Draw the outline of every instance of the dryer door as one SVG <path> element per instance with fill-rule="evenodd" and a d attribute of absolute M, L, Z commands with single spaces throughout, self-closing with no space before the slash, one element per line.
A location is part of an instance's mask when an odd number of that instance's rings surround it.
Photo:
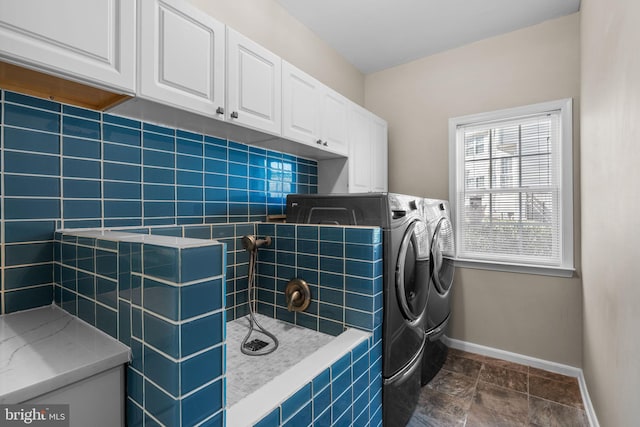
<path fill-rule="evenodd" d="M 417 322 L 424 314 L 428 298 L 429 268 L 428 230 L 424 221 L 416 219 L 407 227 L 400 246 L 396 268 L 396 294 L 401 312 L 405 319 L 410 322 Z"/>
<path fill-rule="evenodd" d="M 430 257 L 430 263 L 431 279 L 438 293 L 442 295 L 446 294 L 451 288 L 453 282 L 454 266 L 453 260 L 447 257 L 443 257 L 443 251 L 446 250 L 443 235 L 450 233 L 451 227 L 450 221 L 445 217 L 441 217 L 436 226 L 431 240 Z"/>

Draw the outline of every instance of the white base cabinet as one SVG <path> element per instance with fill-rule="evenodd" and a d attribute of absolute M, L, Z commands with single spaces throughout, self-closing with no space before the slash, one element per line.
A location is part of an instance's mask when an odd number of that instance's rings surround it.
<path fill-rule="evenodd" d="M 121 365 L 64 387 L 50 392 L 22 403 L 36 405 L 69 404 L 69 427 L 116 427 L 125 425 L 125 413 L 124 408 L 126 399 L 125 386 L 125 367 Z"/>
<path fill-rule="evenodd" d="M 130 0 L 22 0 L 0 2 L 0 58 L 5 61 L 92 85 L 130 94 L 135 93 L 135 53 L 136 37 L 135 2 Z"/>
<path fill-rule="evenodd" d="M 225 26 L 200 10 L 183 1 L 177 0 L 145 0 L 139 2 L 139 33 L 140 43 L 138 81 L 138 96 L 210 117 L 224 119 L 225 93 Z"/>

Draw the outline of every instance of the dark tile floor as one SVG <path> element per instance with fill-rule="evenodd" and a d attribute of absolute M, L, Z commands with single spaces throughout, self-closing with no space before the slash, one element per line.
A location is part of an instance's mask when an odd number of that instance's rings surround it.
<path fill-rule="evenodd" d="M 443 367 L 433 380 L 422 389 L 418 406 L 408 426 L 413 427 L 433 426 L 442 427 L 454 426 L 475 427 L 556 427 L 589 427 L 577 379 L 527 366 L 449 348 L 448 357 Z"/>

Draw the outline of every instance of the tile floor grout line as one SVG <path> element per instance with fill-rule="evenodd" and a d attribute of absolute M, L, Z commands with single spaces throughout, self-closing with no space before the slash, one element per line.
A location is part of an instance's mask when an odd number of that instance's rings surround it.
<path fill-rule="evenodd" d="M 526 394 L 526 416 L 525 423 L 544 422 L 540 417 L 545 418 L 551 417 L 551 421 L 587 426 L 585 409 L 568 404 L 536 396 L 531 393 L 531 366 L 520 364 L 507 365 L 506 368 L 503 363 L 492 363 L 485 358 L 481 359 L 470 357 L 465 357 L 468 353 L 460 352 L 451 352 L 448 357 L 442 369 L 447 375 L 439 381 L 438 388 L 428 387 L 432 392 L 444 393 L 438 391 L 442 385 L 446 386 L 445 379 L 455 380 L 455 376 L 474 380 L 470 396 L 469 408 L 454 423 L 463 427 L 468 425 L 471 409 L 474 405 L 480 382 L 497 390 L 502 390 L 516 396 Z M 526 391 L 520 391 L 503 384 L 509 384 L 509 372 L 525 375 L 526 383 Z M 422 412 L 422 416 L 426 416 L 428 425 L 442 421 L 435 416 L 433 410 L 437 414 L 439 406 L 426 406 L 426 412 Z M 554 382 L 561 386 L 572 387 L 572 381 L 563 381 L 562 377 L 547 378 L 542 375 L 532 375 L 542 380 Z M 485 411 L 489 411 L 491 417 L 503 418 L 512 416 L 498 412 L 491 408 L 484 408 Z M 497 379 L 497 383 L 491 382 L 493 369 L 487 367 L 497 368 L 497 374 L 506 373 L 503 380 Z M 534 396 L 546 408 L 551 411 L 551 415 L 542 408 L 536 408 L 540 403 L 534 406 Z M 468 375 L 470 369 L 476 370 L 476 363 L 480 366 L 474 379 Z M 483 380 L 481 378 L 483 370 L 487 371 L 489 376 Z M 456 394 L 443 393 L 455 399 Z M 420 416 L 414 420 L 421 426 Z M 483 425 L 486 425 L 481 417 L 478 421 Z M 455 381 L 448 386 L 456 388 Z M 456 365 L 456 360 L 464 362 Z M 475 416 L 482 416 L 482 411 Z M 500 358 L 494 360 L 501 362 Z M 473 362 L 470 368 L 469 362 Z"/>
<path fill-rule="evenodd" d="M 585 412 L 585 410 L 575 406 L 559 402 L 545 398 L 533 395 L 532 397 L 537 399 L 542 400 L 568 408 L 576 409 L 576 410 Z"/>
<path fill-rule="evenodd" d="M 484 367 L 484 362 L 480 362 L 480 370 L 479 368 L 474 388 L 474 392 L 471 400 L 471 404 L 467 410 L 465 416 L 465 421 L 464 426 L 466 427 L 469 418 L 469 414 L 471 411 L 471 407 L 472 409 L 475 399 L 475 398 L 478 392 L 478 387 L 482 370 Z"/>

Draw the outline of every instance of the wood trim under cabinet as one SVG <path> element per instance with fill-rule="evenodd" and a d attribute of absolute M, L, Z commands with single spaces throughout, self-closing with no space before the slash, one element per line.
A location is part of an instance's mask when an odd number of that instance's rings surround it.
<path fill-rule="evenodd" d="M 16 65 L 0 61 L 0 88 L 47 99 L 54 101 L 91 109 L 103 111 L 122 102 L 131 98 L 130 96 L 111 92 L 26 68 Z"/>

